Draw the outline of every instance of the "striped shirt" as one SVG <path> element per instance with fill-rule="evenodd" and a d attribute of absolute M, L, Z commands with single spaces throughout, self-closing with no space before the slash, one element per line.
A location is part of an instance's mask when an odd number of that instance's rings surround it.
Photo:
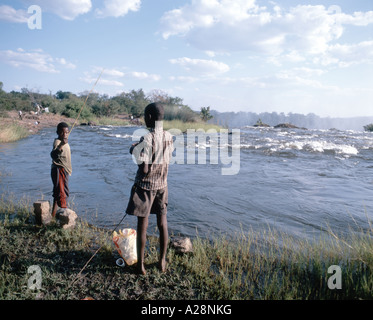
<path fill-rule="evenodd" d="M 168 132 L 163 130 L 163 126 L 156 126 L 156 129 L 151 129 L 149 133 L 145 135 L 138 145 L 133 150 L 133 154 L 139 165 L 135 179 L 135 184 L 139 187 L 146 190 L 158 190 L 167 187 L 167 181 L 168 169 L 173 150 L 173 136 Z M 148 172 L 144 172 L 144 165 L 148 165 Z"/>

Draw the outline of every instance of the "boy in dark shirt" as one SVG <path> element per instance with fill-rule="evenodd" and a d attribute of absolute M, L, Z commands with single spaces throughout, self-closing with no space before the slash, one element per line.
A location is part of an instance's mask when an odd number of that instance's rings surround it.
<path fill-rule="evenodd" d="M 57 211 L 57 207 L 63 208 L 67 208 L 67 199 L 69 195 L 68 180 L 69 176 L 72 172 L 71 159 L 71 154 L 70 147 L 68 143 L 69 127 L 65 122 L 60 122 L 57 127 L 57 132 L 58 138 L 55 139 L 53 145 L 53 149 L 50 155 L 52 159 L 51 172 L 51 176 L 53 184 L 53 199 L 54 197 L 52 212 L 52 216 L 55 217 Z"/>
<path fill-rule="evenodd" d="M 133 145 L 130 149 L 130 153 L 134 155 L 139 165 L 126 212 L 127 214 L 138 216 L 137 233 L 137 253 L 138 257 L 137 268 L 139 273 L 145 275 L 146 271 L 144 265 L 144 254 L 149 215 L 152 213 L 157 215 L 157 223 L 160 234 L 160 251 L 159 268 L 164 273 L 166 269 L 166 256 L 168 241 L 167 208 L 168 200 L 168 191 L 167 182 L 168 168 L 173 148 L 173 139 L 171 134 L 163 130 L 163 123 L 164 109 L 162 105 L 158 103 L 151 103 L 145 109 L 144 117 L 146 125 L 151 131 L 139 140 L 141 141 Z"/>

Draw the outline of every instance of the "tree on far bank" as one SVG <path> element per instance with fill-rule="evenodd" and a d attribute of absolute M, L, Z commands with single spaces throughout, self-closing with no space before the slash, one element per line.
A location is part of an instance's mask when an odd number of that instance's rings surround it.
<path fill-rule="evenodd" d="M 200 116 L 202 120 L 206 122 L 214 117 L 210 114 L 210 107 L 209 105 L 206 109 L 206 107 L 202 107 L 201 109 Z"/>

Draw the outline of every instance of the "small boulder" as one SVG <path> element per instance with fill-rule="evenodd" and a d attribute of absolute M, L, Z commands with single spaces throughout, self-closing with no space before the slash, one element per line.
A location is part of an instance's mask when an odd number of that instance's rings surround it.
<path fill-rule="evenodd" d="M 49 201 L 45 200 L 39 200 L 34 203 L 33 202 L 36 224 L 39 225 L 47 225 L 51 223 L 52 219 L 52 217 L 50 211 L 50 206 Z"/>
<path fill-rule="evenodd" d="M 176 252 L 180 253 L 184 253 L 193 252 L 193 246 L 191 241 L 189 237 L 173 237 L 170 242 L 172 247 L 174 248 Z"/>
<path fill-rule="evenodd" d="M 75 227 L 77 216 L 77 215 L 73 210 L 66 208 L 61 208 L 57 210 L 56 214 L 56 218 L 59 222 L 60 226 L 64 229 L 67 229 Z"/>

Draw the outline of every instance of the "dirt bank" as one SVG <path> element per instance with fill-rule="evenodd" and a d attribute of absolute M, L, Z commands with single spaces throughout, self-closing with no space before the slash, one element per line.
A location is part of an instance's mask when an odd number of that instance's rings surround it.
<path fill-rule="evenodd" d="M 34 113 L 29 113 L 24 112 L 21 119 L 17 111 L 9 111 L 6 116 L 8 117 L 0 118 L 0 126 L 15 123 L 22 127 L 24 127 L 30 134 L 34 134 L 45 128 L 56 127 L 58 123 L 63 121 L 71 125 L 74 123 L 75 119 L 65 117 L 61 115 L 49 113 L 43 113 L 38 115 Z"/>

